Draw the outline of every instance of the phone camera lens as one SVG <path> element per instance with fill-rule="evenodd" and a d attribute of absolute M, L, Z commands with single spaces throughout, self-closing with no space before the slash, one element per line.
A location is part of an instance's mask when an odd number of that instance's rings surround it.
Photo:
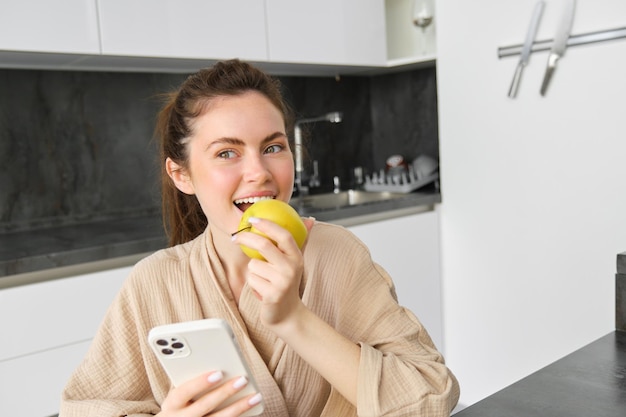
<path fill-rule="evenodd" d="M 174 351 L 168 348 L 164 348 L 166 349 L 162 349 L 161 352 L 166 355 L 170 355 L 174 353 Z"/>
<path fill-rule="evenodd" d="M 159 339 L 156 341 L 156 345 L 157 344 L 161 346 L 166 346 L 168 345 L 168 341 L 163 339 Z"/>
<path fill-rule="evenodd" d="M 180 342 L 176 342 L 172 344 L 172 348 L 177 349 L 182 349 L 184 346 L 184 344 Z"/>

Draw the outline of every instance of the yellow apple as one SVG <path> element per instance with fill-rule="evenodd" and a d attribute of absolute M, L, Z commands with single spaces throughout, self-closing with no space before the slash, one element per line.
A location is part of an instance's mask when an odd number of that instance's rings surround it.
<path fill-rule="evenodd" d="M 287 203 L 280 200 L 272 199 L 258 201 L 250 206 L 244 213 L 239 225 L 238 231 L 245 230 L 252 232 L 265 237 L 268 237 L 249 223 L 248 218 L 253 217 L 260 218 L 269 220 L 279 225 L 287 230 L 291 233 L 299 248 L 301 249 L 307 236 L 307 230 L 298 212 Z M 265 259 L 259 252 L 244 245 L 240 245 L 243 252 L 249 257 L 264 260 Z"/>

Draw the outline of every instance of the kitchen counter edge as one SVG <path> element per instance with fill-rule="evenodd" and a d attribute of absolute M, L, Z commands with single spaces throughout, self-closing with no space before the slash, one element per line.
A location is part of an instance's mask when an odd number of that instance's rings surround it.
<path fill-rule="evenodd" d="M 95 223 L 31 232 L 13 233 L 0 236 L 0 242 L 7 251 L 15 250 L 16 256 L 8 259 L 5 250 L 4 259 L 0 259 L 0 290 L 7 288 L 130 266 L 151 253 L 165 247 L 166 243 L 159 218 L 148 217 Z M 348 227 L 430 211 L 441 201 L 441 195 L 437 193 L 411 193 L 410 198 L 397 202 L 385 202 L 358 207 L 351 207 L 330 211 L 307 213 L 318 220 Z M 24 250 L 31 244 L 37 247 L 35 253 L 29 251 L 25 257 Z"/>

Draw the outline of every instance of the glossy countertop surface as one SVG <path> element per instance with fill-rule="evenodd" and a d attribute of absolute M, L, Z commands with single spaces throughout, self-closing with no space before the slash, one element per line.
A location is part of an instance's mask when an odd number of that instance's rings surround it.
<path fill-rule="evenodd" d="M 109 220 L 20 232 L 12 232 L 0 234 L 0 281 L 5 277 L 80 264 L 149 253 L 167 246 L 160 216 L 152 216 Z M 301 215 L 312 216 L 319 220 L 348 226 L 370 222 L 428 210 L 441 201 L 439 192 L 426 192 L 424 193 L 409 193 L 406 198 L 332 210 L 309 211 Z"/>
<path fill-rule="evenodd" d="M 492 416 L 525 417 L 623 417 L 626 413 L 626 332 L 615 331 L 608 334 L 492 395 L 455 414 L 459 417 L 479 417 Z"/>
<path fill-rule="evenodd" d="M 166 242 L 160 217 L 149 217 L 127 218 L 48 228 L 24 232 L 7 233 L 0 235 L 0 279 L 5 276 L 67 266 L 75 264 L 125 256 L 135 253 L 151 252 L 165 247 Z"/>

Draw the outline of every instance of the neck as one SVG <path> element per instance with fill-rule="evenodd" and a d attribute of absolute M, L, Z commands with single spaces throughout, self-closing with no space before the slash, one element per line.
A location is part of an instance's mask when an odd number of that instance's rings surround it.
<path fill-rule="evenodd" d="M 232 293 L 238 304 L 242 290 L 245 285 L 249 259 L 241 250 L 239 245 L 233 243 L 231 239 L 231 235 L 212 230 L 212 236 L 214 245 L 219 258 L 222 265 Z"/>

